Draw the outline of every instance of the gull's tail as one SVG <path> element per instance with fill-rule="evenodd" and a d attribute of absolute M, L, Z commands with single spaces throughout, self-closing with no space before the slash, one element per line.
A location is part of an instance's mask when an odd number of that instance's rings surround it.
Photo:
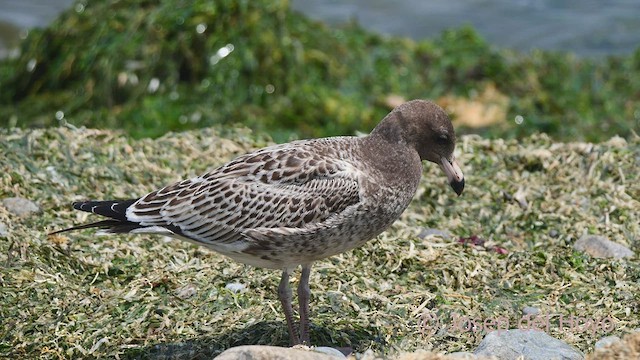
<path fill-rule="evenodd" d="M 139 223 L 132 222 L 128 220 L 126 214 L 127 208 L 139 199 L 131 199 L 127 200 L 92 201 L 73 202 L 73 209 L 89 212 L 108 217 L 109 219 L 77 226 L 53 232 L 48 235 L 52 235 L 64 232 L 89 228 L 99 228 L 108 233 L 127 233 L 135 229 L 142 227 Z"/>

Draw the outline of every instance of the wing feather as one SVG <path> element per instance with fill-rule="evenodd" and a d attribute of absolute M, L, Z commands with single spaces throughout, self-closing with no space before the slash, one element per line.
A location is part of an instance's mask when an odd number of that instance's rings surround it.
<path fill-rule="evenodd" d="M 259 229 L 304 229 L 327 220 L 360 202 L 359 172 L 348 162 L 337 156 L 336 149 L 329 145 L 322 147 L 315 141 L 306 141 L 266 148 L 240 157 L 229 163 L 202 176 L 182 181 L 153 192 L 141 198 L 127 209 L 127 220 L 138 223 L 143 226 L 172 226 L 180 229 L 182 235 L 197 241 L 210 244 L 230 244 L 243 238 L 243 232 Z"/>

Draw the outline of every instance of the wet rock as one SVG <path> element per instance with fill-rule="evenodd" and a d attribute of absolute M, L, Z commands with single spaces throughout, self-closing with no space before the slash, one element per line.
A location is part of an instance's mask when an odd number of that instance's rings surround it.
<path fill-rule="evenodd" d="M 40 208 L 33 202 L 27 199 L 18 197 L 13 197 L 9 198 L 2 199 L 2 205 L 10 212 L 16 215 L 21 216 L 26 216 L 31 214 L 40 212 Z"/>
<path fill-rule="evenodd" d="M 618 259 L 627 257 L 631 257 L 635 254 L 630 249 L 623 245 L 613 242 L 602 236 L 594 235 L 583 235 L 573 246 L 576 250 L 584 252 L 596 258 L 614 258 Z"/>
<path fill-rule="evenodd" d="M 340 356 L 316 351 L 312 348 L 299 347 L 291 348 L 286 348 L 273 346 L 251 345 L 246 346 L 240 346 L 228 349 L 219 355 L 215 360 L 294 360 L 298 359 L 303 360 L 335 360 L 346 359 L 346 357 L 340 353 Z"/>
<path fill-rule="evenodd" d="M 540 313 L 540 309 L 535 307 L 528 306 L 524 306 L 522 310 L 522 315 L 525 316 L 534 316 L 539 314 Z"/>
<path fill-rule="evenodd" d="M 595 349 L 606 347 L 614 343 L 621 341 L 621 339 L 617 336 L 607 336 L 598 340 L 594 345 Z"/>
<path fill-rule="evenodd" d="M 565 343 L 548 335 L 544 331 L 531 330 L 514 329 L 510 330 L 494 331 L 486 335 L 474 353 L 477 355 L 494 356 L 501 360 L 509 360 L 521 357 L 526 360 L 547 360 L 552 359 L 575 360 L 581 360 L 585 357 L 580 351 Z"/>

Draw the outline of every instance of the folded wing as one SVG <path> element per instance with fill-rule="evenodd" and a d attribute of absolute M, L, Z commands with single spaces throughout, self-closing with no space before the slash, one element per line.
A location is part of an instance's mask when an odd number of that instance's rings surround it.
<path fill-rule="evenodd" d="M 234 244 L 243 239 L 242 234 L 258 229 L 287 229 L 287 233 L 294 229 L 304 229 L 329 220 L 336 221 L 344 211 L 360 202 L 360 187 L 358 181 L 358 171 L 346 162 L 318 151 L 318 147 L 308 147 L 301 143 L 294 143 L 295 147 L 291 144 L 273 147 L 245 155 L 219 168 L 201 176 L 179 182 L 149 194 L 132 203 L 126 210 L 126 221 L 139 226 L 132 232 L 171 233 L 216 247 Z"/>

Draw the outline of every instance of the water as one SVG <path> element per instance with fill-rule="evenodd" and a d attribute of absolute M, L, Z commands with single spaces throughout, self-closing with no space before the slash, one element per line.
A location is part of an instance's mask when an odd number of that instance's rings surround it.
<path fill-rule="evenodd" d="M 533 48 L 570 51 L 582 56 L 595 57 L 612 54 L 628 54 L 640 46 L 640 0 L 411 0 L 292 0 L 292 7 L 316 19 L 332 24 L 340 24 L 355 19 L 365 28 L 384 34 L 407 36 L 416 39 L 437 37 L 444 29 L 471 24 L 493 45 L 527 51 Z M 0 56 L 6 56 L 6 48 L 17 44 L 21 33 L 26 29 L 36 26 L 45 26 L 63 10 L 73 4 L 74 0 L 0 0 Z"/>
<path fill-rule="evenodd" d="M 640 0 L 406 0 L 292 0 L 292 7 L 315 19 L 322 20 L 330 24 L 340 24 L 354 19 L 365 28 L 386 34 L 407 36 L 416 39 L 436 37 L 445 29 L 471 24 L 493 45 L 526 51 L 535 48 L 569 51 L 582 56 L 596 57 L 611 54 L 628 54 L 640 46 Z"/>
<path fill-rule="evenodd" d="M 4 57 L 9 53 L 7 49 L 16 46 L 26 30 L 33 27 L 40 27 L 45 26 L 55 18 L 62 11 L 73 4 L 74 0 L 0 0 L 0 57 Z"/>

